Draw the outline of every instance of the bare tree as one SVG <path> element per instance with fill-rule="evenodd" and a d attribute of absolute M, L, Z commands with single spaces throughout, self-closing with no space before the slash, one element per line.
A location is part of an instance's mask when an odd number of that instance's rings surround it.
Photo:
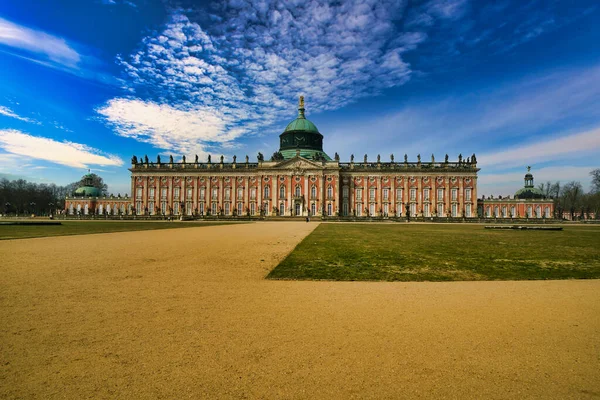
<path fill-rule="evenodd" d="M 591 188 L 591 192 L 594 193 L 600 193 L 600 168 L 591 171 L 590 174 L 592 177 Z"/>
<path fill-rule="evenodd" d="M 561 200 L 565 209 L 569 211 L 571 216 L 571 220 L 574 220 L 574 215 L 575 211 L 581 207 L 581 203 L 582 197 L 584 193 L 581 183 L 577 181 L 571 181 L 564 185 L 561 191 Z"/>

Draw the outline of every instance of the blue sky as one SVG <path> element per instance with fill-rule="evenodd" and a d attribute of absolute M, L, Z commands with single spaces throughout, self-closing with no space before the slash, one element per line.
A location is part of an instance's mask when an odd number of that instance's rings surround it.
<path fill-rule="evenodd" d="M 0 176 L 63 184 L 75 181 L 89 168 L 105 178 L 111 192 L 130 193 L 129 167 L 131 156 L 199 155 L 202 161 L 209 154 L 255 158 L 258 151 L 268 155 L 278 148 L 278 135 L 295 116 L 298 95 L 305 95 L 308 116 L 325 136 L 324 148 L 331 155 L 337 151 L 343 160 L 368 154 L 370 159 L 408 156 L 414 161 L 418 153 L 424 158 L 477 154 L 480 168 L 479 194 L 511 194 L 521 187 L 526 165 L 532 165 L 537 184 L 547 180 L 579 180 L 589 188 L 589 170 L 600 167 L 600 9 L 596 1 L 503 1 L 433 0 L 420 2 L 387 0 L 319 1 L 260 1 L 242 0 L 203 2 L 136 0 L 25 1 L 0 3 Z"/>

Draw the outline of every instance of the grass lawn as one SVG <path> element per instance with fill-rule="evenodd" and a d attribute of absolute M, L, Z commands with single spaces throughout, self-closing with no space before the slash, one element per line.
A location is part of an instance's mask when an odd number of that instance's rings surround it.
<path fill-rule="evenodd" d="M 0 240 L 7 239 L 15 239 L 54 236 L 75 235 L 116 232 L 179 228 L 194 227 L 239 223 L 241 222 L 185 222 L 153 221 L 61 221 L 62 225 L 0 225 Z"/>
<path fill-rule="evenodd" d="M 484 225 L 441 224 L 375 224 L 325 223 L 321 225 L 301 242 L 291 254 L 268 275 L 270 279 L 324 280 L 365 281 L 369 280 L 386 281 L 449 281 L 472 280 L 520 280 L 545 279 L 600 278 L 600 226 L 565 226 L 563 231 L 484 230 Z"/>

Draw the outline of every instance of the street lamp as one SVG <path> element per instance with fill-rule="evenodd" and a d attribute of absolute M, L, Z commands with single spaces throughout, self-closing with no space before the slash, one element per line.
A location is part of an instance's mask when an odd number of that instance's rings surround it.
<path fill-rule="evenodd" d="M 53 211 L 52 209 L 54 205 L 54 203 L 50 202 L 49 204 L 48 202 L 49 210 L 49 216 L 51 220 L 53 217 Z"/>
<path fill-rule="evenodd" d="M 30 205 L 32 212 L 33 210 L 32 214 L 35 214 L 35 210 L 36 204 L 35 202 L 32 202 L 28 205 Z"/>
<path fill-rule="evenodd" d="M 8 211 L 11 205 L 11 203 L 10 202 L 6 202 L 5 205 L 5 215 L 8 215 Z"/>

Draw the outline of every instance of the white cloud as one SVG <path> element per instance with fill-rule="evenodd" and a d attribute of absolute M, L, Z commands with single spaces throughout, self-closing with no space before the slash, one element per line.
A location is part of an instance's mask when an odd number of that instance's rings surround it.
<path fill-rule="evenodd" d="M 77 51 L 73 49 L 65 39 L 45 33 L 45 32 L 28 28 L 0 18 L 0 43 L 10 47 L 28 51 L 33 53 L 45 55 L 48 59 L 60 64 L 72 67 L 76 66 L 79 62 L 81 58 Z"/>
<path fill-rule="evenodd" d="M 198 107 L 194 109 L 179 110 L 165 104 L 158 104 L 153 102 L 120 98 L 111 100 L 104 106 L 97 110 L 114 128 L 119 135 L 150 143 L 156 147 L 168 150 L 174 150 L 186 154 L 197 154 L 201 156 L 207 155 L 206 148 L 207 144 L 218 144 L 225 146 L 240 135 L 240 130 L 225 130 L 225 123 L 231 118 L 222 113 L 208 107 Z"/>
<path fill-rule="evenodd" d="M 20 120 L 26 122 L 32 123 L 39 124 L 39 122 L 29 118 L 20 116 L 14 112 L 14 111 L 9 108 L 5 106 L 0 106 L 0 115 L 2 115 Z"/>
<path fill-rule="evenodd" d="M 79 168 L 85 168 L 89 165 L 118 166 L 122 166 L 123 162 L 119 157 L 112 155 L 103 155 L 97 150 L 82 144 L 70 142 L 59 142 L 52 139 L 34 136 L 28 134 L 17 130 L 0 130 L 0 148 L 9 153 L 19 156 L 25 156 L 29 158 L 48 161 L 67 166 Z"/>
<path fill-rule="evenodd" d="M 553 161 L 584 154 L 591 152 L 598 152 L 600 149 L 600 128 L 596 128 L 591 130 L 575 134 L 558 137 L 554 139 L 546 138 L 541 139 L 536 142 L 521 146 L 513 147 L 497 152 L 482 154 L 478 157 L 478 162 L 479 166 L 486 167 L 496 165 L 508 165 L 525 162 L 530 163 L 548 161 Z"/>

